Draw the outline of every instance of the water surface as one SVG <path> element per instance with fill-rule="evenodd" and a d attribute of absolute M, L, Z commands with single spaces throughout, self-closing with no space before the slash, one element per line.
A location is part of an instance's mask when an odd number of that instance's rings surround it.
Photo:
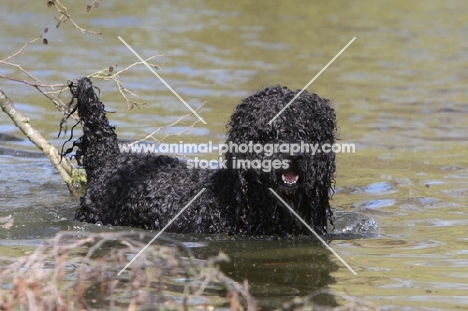
<path fill-rule="evenodd" d="M 239 100 L 265 85 L 280 84 L 299 90 L 355 36 L 357 40 L 307 89 L 333 101 L 337 112 L 341 142 L 356 143 L 356 154 L 338 154 L 337 189 L 331 205 L 338 211 L 337 238 L 329 244 L 358 272 L 356 277 L 331 255 L 310 241 L 263 241 L 215 238 L 204 240 L 200 256 L 224 249 L 233 259 L 232 266 L 226 268 L 239 282 L 248 277 L 254 295 L 269 305 L 324 287 L 330 287 L 338 295 L 344 292 L 374 301 L 385 310 L 455 310 L 468 308 L 468 250 L 466 203 L 468 191 L 468 162 L 466 154 L 468 39 L 468 12 L 465 1 L 403 1 L 381 2 L 359 1 L 348 2 L 262 1 L 179 1 L 154 4 L 150 1 L 100 1 L 100 7 L 86 14 L 83 3 L 65 3 L 79 26 L 103 32 L 102 36 L 84 35 L 67 23 L 55 29 L 53 17 L 56 13 L 42 1 L 28 2 L 27 8 L 22 1 L 3 1 L 0 58 L 4 58 L 48 27 L 48 44 L 35 43 L 15 60 L 47 83 L 61 83 L 116 64 L 120 68 L 137 61 L 116 36 L 121 36 L 144 57 L 163 53 L 155 62 L 165 65 L 159 74 L 194 108 L 205 102 L 202 116 L 209 125 L 197 124 L 193 130 L 172 140 L 193 142 L 223 142 L 226 121 Z M 1 249 L 10 255 L 23 255 L 60 230 L 111 230 L 70 221 L 79 201 L 70 198 L 58 175 L 45 158 L 29 156 L 35 149 L 30 143 L 2 138 L 0 146 L 8 155 L 0 155 L 0 216 L 14 215 L 14 224 L 9 230 L 0 228 Z M 159 127 L 177 119 L 188 110 L 142 65 L 120 76 L 125 86 L 137 93 L 147 106 L 129 111 L 113 82 L 93 81 L 100 87 L 102 96 L 121 139 L 141 139 Z M 57 145 L 65 139 L 56 139 L 61 115 L 35 89 L 2 79 L 0 86 L 45 137 Z M 363 230 L 360 217 L 373 219 L 379 227 L 365 239 L 349 239 L 349 233 Z M 23 138 L 5 114 L 0 114 L 0 133 Z M 0 64 L 0 74 L 26 78 L 16 69 Z M 189 119 L 169 132 L 181 131 L 195 120 Z"/>

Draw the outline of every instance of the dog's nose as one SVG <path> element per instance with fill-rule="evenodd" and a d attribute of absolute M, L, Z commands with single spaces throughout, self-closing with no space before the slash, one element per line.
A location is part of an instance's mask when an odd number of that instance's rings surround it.
<path fill-rule="evenodd" d="M 303 153 L 300 153 L 296 154 L 289 156 L 289 159 L 292 161 L 299 161 L 303 159 L 304 158 L 304 154 Z"/>

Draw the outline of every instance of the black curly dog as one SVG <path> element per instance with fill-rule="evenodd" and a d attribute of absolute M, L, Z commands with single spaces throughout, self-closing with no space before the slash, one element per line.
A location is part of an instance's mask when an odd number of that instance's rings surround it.
<path fill-rule="evenodd" d="M 297 235 L 310 233 L 283 205 L 271 192 L 270 187 L 281 197 L 310 225 L 320 234 L 327 233 L 327 222 L 332 217 L 329 202 L 334 186 L 335 157 L 333 153 L 317 153 L 305 152 L 292 154 L 284 152 L 252 152 L 242 153 L 235 149 L 226 153 L 228 168 L 215 170 L 189 169 L 186 163 L 176 158 L 161 155 L 121 153 L 114 127 L 109 125 L 104 106 L 97 96 L 90 80 L 84 78 L 70 84 L 73 99 L 69 107 L 71 111 L 62 122 L 77 110 L 84 135 L 72 144 L 77 148 L 75 157 L 87 172 L 87 187 L 85 195 L 80 200 L 80 206 L 75 216 L 76 220 L 105 225 L 141 227 L 145 229 L 160 230 L 203 188 L 207 188 L 173 223 L 166 231 L 180 233 L 222 233 L 249 235 Z M 336 122 L 335 112 L 328 101 L 305 91 L 269 126 L 268 122 L 299 92 L 293 92 L 285 87 L 274 86 L 263 89 L 240 102 L 228 123 L 228 143 L 246 144 L 250 142 L 264 144 L 299 143 L 334 144 L 336 137 Z M 256 160 L 266 163 L 276 160 L 289 164 L 269 170 L 239 165 L 241 160 Z"/>

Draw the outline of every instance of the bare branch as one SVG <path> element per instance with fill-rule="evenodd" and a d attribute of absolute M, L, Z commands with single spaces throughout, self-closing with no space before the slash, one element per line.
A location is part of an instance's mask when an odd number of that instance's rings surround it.
<path fill-rule="evenodd" d="M 153 136 L 155 134 L 161 130 L 176 125 L 184 119 L 192 115 L 193 115 L 193 113 L 189 113 L 187 114 L 180 117 L 180 118 L 173 122 L 167 125 L 158 128 L 149 134 L 144 138 L 133 142 L 128 145 L 133 145 L 148 139 L 150 138 L 154 140 L 159 143 L 170 137 L 179 136 L 187 132 L 191 129 L 198 123 L 201 121 L 198 119 L 195 121 L 188 127 L 183 131 L 179 133 L 165 135 L 162 139 L 158 139 Z M 199 113 L 206 102 L 203 102 L 200 106 L 195 109 L 195 112 Z"/>
<path fill-rule="evenodd" d="M 3 111 L 11 118 L 14 123 L 28 138 L 32 142 L 46 155 L 57 170 L 69 189 L 70 193 L 74 196 L 79 196 L 73 186 L 73 166 L 68 161 L 68 159 L 63 159 L 59 156 L 58 151 L 43 138 L 36 129 L 31 126 L 28 119 L 16 109 L 10 99 L 5 95 L 0 88 L 0 105 Z"/>
<path fill-rule="evenodd" d="M 93 31 L 80 27 L 73 19 L 69 13 L 68 15 L 67 8 L 58 1 L 60 0 L 50 0 L 47 2 L 48 6 L 54 6 L 61 15 L 59 16 L 61 17 L 56 17 L 57 22 L 56 25 L 57 29 L 62 23 L 66 23 L 69 20 L 74 26 L 76 28 L 81 31 L 82 34 L 88 33 L 96 35 L 102 35 L 102 33 Z M 96 1 L 91 2 L 95 4 Z"/>
<path fill-rule="evenodd" d="M 89 12 L 93 6 L 96 8 L 98 8 L 99 4 L 99 1 L 97 0 L 93 0 L 91 3 L 86 6 L 86 11 Z"/>
<path fill-rule="evenodd" d="M 118 88 L 119 92 L 126 101 L 129 109 L 133 109 L 135 106 L 139 108 L 141 106 L 147 103 L 137 101 L 130 98 L 127 94 L 136 98 L 138 98 L 138 95 L 124 87 L 122 82 L 119 77 L 120 74 L 130 69 L 135 66 L 144 63 L 140 61 L 131 64 L 121 70 L 114 72 L 116 66 L 118 65 L 116 64 L 106 69 L 100 70 L 88 76 L 90 78 L 96 78 L 101 79 L 106 81 L 113 80 L 116 84 Z M 161 55 L 155 55 L 146 59 L 145 62 L 151 66 L 159 70 L 161 68 L 160 65 L 154 64 L 150 62 L 153 58 L 160 56 Z"/>
<path fill-rule="evenodd" d="M 8 61 L 9 59 L 13 58 L 22 53 L 23 50 L 29 45 L 33 43 L 43 37 L 41 35 L 37 37 L 24 44 L 18 51 L 2 60 L 0 62 L 1 63 Z"/>
<path fill-rule="evenodd" d="M 18 75 L 10 75 L 0 74 L 0 79 L 8 80 L 26 85 L 34 88 L 55 105 L 56 109 L 63 113 L 67 111 L 67 105 L 60 97 L 64 89 L 68 88 L 68 84 L 48 84 L 42 81 L 26 69 L 20 63 L 16 63 L 12 60 L 19 55 L 23 54 L 29 46 L 45 36 L 41 35 L 22 45 L 17 51 L 1 60 L 0 61 L 0 66 L 13 67 Z M 22 129 L 23 133 L 45 154 L 47 155 L 59 172 L 69 188 L 71 192 L 73 191 L 70 187 L 71 183 L 69 181 L 73 178 L 67 164 L 71 167 L 67 160 L 61 162 L 57 160 L 55 149 L 49 148 L 50 144 L 41 137 L 37 131 L 28 124 L 29 120 L 18 112 L 16 119 L 13 114 L 9 114 L 15 125 Z M 129 109 L 147 104 L 137 100 L 139 95 L 124 86 L 124 84 L 120 79 L 120 75 L 138 65 L 144 64 L 139 61 L 127 66 L 120 70 L 116 71 L 117 64 L 110 66 L 106 69 L 95 72 L 88 77 L 92 78 L 96 78 L 104 80 L 112 80 L 117 86 L 119 92 L 126 102 Z M 69 20 L 78 29 L 83 33 L 101 34 L 96 32 L 87 30 L 81 27 L 73 20 L 66 7 L 58 0 L 48 0 L 46 4 L 50 7 L 54 6 L 61 16 L 57 17 L 57 27 Z M 151 138 L 156 141 L 160 142 L 171 136 L 175 136 L 184 134 L 196 125 L 199 121 L 197 120 L 184 130 L 177 134 L 170 134 L 158 140 L 153 136 L 160 130 L 177 124 L 185 118 L 191 115 L 191 113 L 182 117 L 170 124 L 159 128 L 148 135 L 145 139 Z M 3 109 L 8 115 L 8 111 L 17 111 L 3 92 L 1 99 L 5 101 L 2 107 L 8 107 L 8 110 Z M 154 55 L 145 60 L 148 64 L 158 70 L 162 68 L 159 64 L 150 63 L 155 58 L 162 55 Z M 93 5 L 96 9 L 99 5 L 99 1 L 95 0 L 88 4 L 87 9 L 89 11 Z M 31 136 L 28 134 L 29 129 L 33 129 L 35 134 Z M 62 172 L 64 168 L 61 163 L 67 161 L 64 165 L 66 173 Z M 196 109 L 196 113 L 200 111 L 203 104 Z M 78 121 L 78 117 L 75 113 L 72 117 Z M 47 33 L 49 29 L 45 28 L 42 32 Z M 26 75 L 23 79 L 22 74 Z"/>

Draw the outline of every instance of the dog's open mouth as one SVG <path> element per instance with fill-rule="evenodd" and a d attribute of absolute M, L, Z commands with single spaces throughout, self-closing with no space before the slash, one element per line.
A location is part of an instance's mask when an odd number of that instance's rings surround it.
<path fill-rule="evenodd" d="M 283 183 L 286 185 L 292 186 L 296 185 L 296 184 L 299 179 L 299 175 L 293 171 L 291 170 L 286 170 L 288 171 L 284 171 L 281 176 L 282 178 Z"/>

